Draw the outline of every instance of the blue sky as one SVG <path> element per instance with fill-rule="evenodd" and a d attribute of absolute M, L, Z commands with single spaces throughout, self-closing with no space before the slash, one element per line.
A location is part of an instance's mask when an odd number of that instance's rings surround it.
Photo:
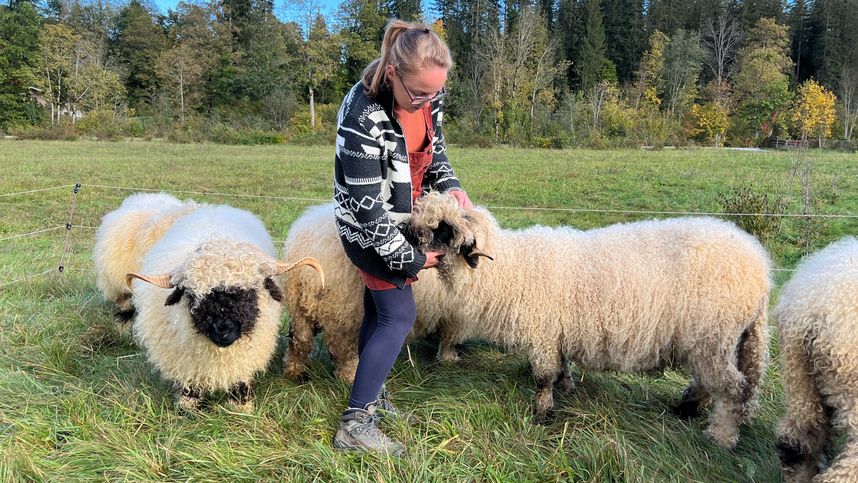
<path fill-rule="evenodd" d="M 323 13 L 328 17 L 335 12 L 340 3 L 341 0 L 318 0 L 323 9 Z M 159 7 L 162 13 L 166 13 L 167 10 L 174 7 L 181 0 L 152 0 L 153 3 Z M 277 12 L 281 11 L 285 3 L 288 3 L 288 0 L 275 0 L 275 7 Z"/>

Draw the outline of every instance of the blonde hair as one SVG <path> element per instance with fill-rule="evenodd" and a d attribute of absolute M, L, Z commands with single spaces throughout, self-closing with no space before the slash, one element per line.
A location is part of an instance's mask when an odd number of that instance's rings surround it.
<path fill-rule="evenodd" d="M 401 73 L 406 75 L 411 74 L 423 68 L 436 66 L 447 69 L 451 68 L 453 63 L 448 46 L 430 26 L 422 23 L 414 23 L 396 19 L 390 19 L 387 24 L 381 46 L 380 57 L 371 62 L 362 74 L 363 83 L 370 97 L 376 97 L 380 87 L 386 79 L 386 65 L 392 65 Z"/>

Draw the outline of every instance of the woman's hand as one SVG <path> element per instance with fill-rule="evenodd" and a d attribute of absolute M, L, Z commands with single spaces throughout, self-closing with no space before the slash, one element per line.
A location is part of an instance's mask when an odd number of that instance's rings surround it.
<path fill-rule="evenodd" d="M 437 267 L 441 259 L 444 255 L 441 252 L 431 251 L 425 253 L 426 257 L 426 260 L 422 269 L 433 268 Z"/>
<path fill-rule="evenodd" d="M 462 190 L 457 189 L 449 192 L 457 201 L 460 207 L 464 209 L 473 209 L 474 207 L 466 192 Z"/>

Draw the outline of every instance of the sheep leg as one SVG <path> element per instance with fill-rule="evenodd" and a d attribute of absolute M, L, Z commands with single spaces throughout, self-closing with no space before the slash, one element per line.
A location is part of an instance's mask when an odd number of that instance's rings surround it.
<path fill-rule="evenodd" d="M 758 393 L 761 387 L 769 357 L 769 332 L 767 316 L 767 302 L 763 301 L 760 314 L 751 326 L 742 335 L 738 344 L 737 359 L 738 370 L 745 376 L 747 382 L 746 391 L 744 395 L 744 412 L 746 422 L 758 410 Z"/>
<path fill-rule="evenodd" d="M 228 392 L 228 403 L 235 409 L 242 412 L 247 412 L 252 411 L 253 407 L 252 396 L 252 390 L 249 382 L 238 382 L 231 387 Z"/>
<path fill-rule="evenodd" d="M 439 325 L 439 333 L 440 337 L 439 348 L 437 358 L 439 362 L 450 363 L 458 362 L 460 359 L 456 346 L 459 341 L 455 340 L 455 332 L 450 326 L 449 322 L 445 320 L 442 320 Z"/>
<path fill-rule="evenodd" d="M 812 368 L 800 336 L 782 337 L 781 348 L 782 374 L 787 405 L 785 417 L 778 424 L 777 450 L 785 482 L 807 482 L 818 472 L 818 464 L 830 439 L 830 412 L 824 404 L 823 398 L 815 385 Z"/>
<path fill-rule="evenodd" d="M 182 387 L 177 389 L 175 393 L 176 403 L 180 410 L 191 412 L 197 411 L 200 409 L 202 400 L 204 393 L 201 389 L 197 389 L 189 387 Z"/>
<path fill-rule="evenodd" d="M 700 416 L 700 409 L 708 403 L 710 398 L 709 394 L 693 379 L 683 393 L 681 399 L 674 409 L 674 413 L 681 419 L 686 420 L 696 418 Z"/>
<path fill-rule="evenodd" d="M 569 393 L 573 391 L 575 387 L 575 384 L 571 374 L 570 361 L 565 355 L 561 355 L 561 372 L 555 384 L 558 390 L 563 393 Z"/>
<path fill-rule="evenodd" d="M 117 307 L 114 313 L 114 318 L 116 322 L 116 326 L 120 334 L 126 335 L 130 333 L 132 321 L 136 313 L 136 311 L 131 302 L 131 295 L 123 293 L 116 302 Z"/>
<path fill-rule="evenodd" d="M 744 419 L 743 413 L 747 381 L 732 360 L 735 345 L 721 347 L 715 354 L 702 351 L 690 357 L 692 368 L 692 375 L 702 388 L 711 395 L 714 405 L 705 434 L 710 439 L 718 445 L 728 449 L 733 448 L 739 439 L 739 426 Z"/>
<path fill-rule="evenodd" d="M 553 352 L 531 356 L 531 362 L 533 374 L 537 382 L 537 388 L 535 396 L 535 420 L 539 423 L 544 423 L 553 418 L 553 409 L 554 405 L 553 392 L 554 383 L 561 377 L 561 357 L 559 351 L 553 351 Z"/>
<path fill-rule="evenodd" d="M 349 384 L 353 383 L 358 364 L 358 350 L 357 345 L 358 337 L 356 331 L 353 337 L 345 336 L 341 333 L 334 333 L 334 331 L 326 331 L 324 334 L 325 342 L 328 348 L 330 355 L 336 366 L 335 373 L 340 380 Z"/>
<path fill-rule="evenodd" d="M 290 334 L 289 341 L 286 353 L 283 359 L 283 370 L 286 377 L 294 380 L 303 379 L 306 373 L 306 368 L 309 356 L 313 348 L 313 323 L 298 310 L 292 315 L 289 332 Z"/>

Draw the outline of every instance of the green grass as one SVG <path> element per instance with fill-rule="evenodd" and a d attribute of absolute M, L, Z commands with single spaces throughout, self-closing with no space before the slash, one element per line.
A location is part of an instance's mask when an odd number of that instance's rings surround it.
<path fill-rule="evenodd" d="M 69 235 L 67 270 L 0 288 L 0 480 L 165 480 L 244 481 L 296 479 L 351 480 L 778 481 L 779 473 L 773 448 L 775 423 L 782 414 L 783 397 L 775 361 L 763 393 L 763 409 L 732 452 L 719 449 L 702 437 L 705 421 L 681 422 L 669 412 L 687 381 L 685 373 L 669 371 L 660 377 L 578 371 L 579 386 L 573 394 L 557 397 L 557 417 L 550 425 L 536 425 L 530 416 L 534 385 L 525 359 L 479 343 L 465 345 L 459 365 L 441 365 L 433 361 L 434 341 L 412 344 L 413 366 L 402 356 L 388 383 L 397 404 L 419 416 L 416 426 L 390 425 L 385 428 L 410 448 L 402 460 L 334 453 L 329 443 L 349 390 L 332 376 L 332 365 L 322 348 L 315 356 L 307 383 L 284 380 L 279 365 L 286 329 L 278 355 L 256 385 L 256 410 L 251 414 L 234 414 L 216 400 L 204 414 L 184 415 L 174 410 L 168 388 L 151 370 L 138 349 L 113 331 L 111 309 L 96 292 L 90 257 L 94 229 L 74 228 Z M 586 228 L 650 216 L 636 214 L 523 210 L 504 207 L 582 208 L 671 211 L 721 211 L 717 195 L 748 183 L 775 194 L 784 188 L 792 158 L 790 154 L 702 150 L 662 151 L 552 151 L 517 149 L 478 150 L 450 148 L 450 158 L 475 203 L 491 206 L 504 227 L 568 224 Z M 308 206 L 331 196 L 332 154 L 331 147 L 182 145 L 158 143 L 0 142 L 0 194 L 83 182 L 76 200 L 74 224 L 93 227 L 131 191 L 93 185 L 281 196 L 292 200 L 193 194 L 200 201 L 228 203 L 257 212 L 276 239 L 283 239 L 291 222 Z M 66 223 L 73 194 L 71 188 L 0 198 L 0 238 Z M 823 194 L 827 213 L 858 213 L 858 158 L 854 155 L 812 151 L 808 156 L 815 164 L 814 191 Z M 58 267 L 67 231 L 62 229 L 39 235 L 0 241 L 0 283 Z M 796 245 L 797 221 L 790 219 L 768 245 L 780 267 L 791 268 L 802 254 Z M 812 243 L 817 248 L 858 228 L 856 219 L 825 220 Z"/>

